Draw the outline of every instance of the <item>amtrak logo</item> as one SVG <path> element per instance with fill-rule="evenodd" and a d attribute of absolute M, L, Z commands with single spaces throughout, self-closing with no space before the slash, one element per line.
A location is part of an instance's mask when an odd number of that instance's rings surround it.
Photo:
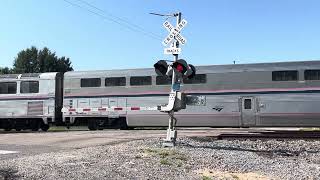
<path fill-rule="evenodd" d="M 225 107 L 221 106 L 216 106 L 211 109 L 218 111 L 219 112 Z"/>

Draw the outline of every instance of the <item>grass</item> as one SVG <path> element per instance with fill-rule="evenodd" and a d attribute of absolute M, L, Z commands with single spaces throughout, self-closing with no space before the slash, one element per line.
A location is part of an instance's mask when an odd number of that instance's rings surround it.
<path fill-rule="evenodd" d="M 133 129 L 138 130 L 165 130 L 169 127 L 136 127 Z"/>
<path fill-rule="evenodd" d="M 183 161 L 187 161 L 187 157 L 183 154 L 177 154 L 179 155 L 175 156 L 175 160 L 176 159 Z"/>
<path fill-rule="evenodd" d="M 64 126 L 50 126 L 49 130 L 48 131 L 48 132 L 52 132 L 67 131 L 88 131 L 88 127 L 86 126 L 71 126 L 70 129 L 66 129 L 68 128 Z"/>
<path fill-rule="evenodd" d="M 164 158 L 170 156 L 174 156 L 178 154 L 176 151 L 172 150 L 161 149 L 158 153 L 158 155 L 162 158 Z"/>
<path fill-rule="evenodd" d="M 239 178 L 237 175 L 233 174 L 231 174 L 232 178 L 236 179 L 240 179 Z"/>
<path fill-rule="evenodd" d="M 212 180 L 210 177 L 206 176 L 202 176 L 202 180 Z"/>
<path fill-rule="evenodd" d="M 140 150 L 143 152 L 143 153 L 149 155 L 147 156 L 152 156 L 159 157 L 160 159 L 160 164 L 165 165 L 170 165 L 168 166 L 174 165 L 178 167 L 182 167 L 184 162 L 188 161 L 187 160 L 187 157 L 183 154 L 178 152 L 178 151 L 171 149 L 153 148 L 155 149 L 148 148 Z"/>
<path fill-rule="evenodd" d="M 158 153 L 161 158 L 164 158 L 170 155 L 170 152 L 166 151 L 161 151 Z"/>
<path fill-rule="evenodd" d="M 300 131 L 320 131 L 320 128 L 301 128 Z"/>
<path fill-rule="evenodd" d="M 143 150 L 144 152 L 145 153 L 157 153 L 158 150 L 154 149 L 153 149 L 148 148 Z"/>
<path fill-rule="evenodd" d="M 172 164 L 169 160 L 165 158 L 166 159 L 161 159 L 160 162 L 160 164 L 167 165 L 172 165 Z"/>

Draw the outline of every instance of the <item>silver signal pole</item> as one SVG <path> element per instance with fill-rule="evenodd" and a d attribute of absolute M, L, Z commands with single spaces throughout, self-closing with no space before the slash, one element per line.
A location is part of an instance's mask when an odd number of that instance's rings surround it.
<path fill-rule="evenodd" d="M 181 77 L 177 75 L 176 70 L 172 68 L 172 80 L 171 91 L 169 97 L 169 102 L 167 106 L 160 106 L 159 110 L 163 112 L 167 112 L 169 116 L 169 126 L 167 130 L 167 136 L 165 140 L 164 138 L 163 146 L 166 147 L 171 147 L 175 146 L 176 138 L 177 138 L 176 123 L 177 121 L 174 115 L 175 110 L 179 110 L 175 107 L 177 96 L 178 93 L 179 95 L 180 89 Z M 185 24 L 179 26 L 182 20 L 181 16 L 182 16 L 181 12 L 176 13 L 167 15 L 165 14 L 151 13 L 149 14 L 160 16 L 164 16 L 168 17 L 167 19 L 170 17 L 176 17 L 176 28 L 178 28 L 178 30 L 176 29 L 172 29 L 174 28 L 168 21 L 168 25 L 172 27 L 166 28 L 169 32 L 168 36 L 163 43 L 165 46 L 168 45 L 171 40 L 173 41 L 172 43 L 172 47 L 173 49 L 177 49 L 179 48 L 179 42 L 175 34 L 173 39 L 169 39 L 173 37 L 170 37 L 172 32 L 172 30 L 179 34 L 181 30 L 186 23 L 185 19 Z M 172 53 L 174 57 L 173 62 L 173 63 L 179 60 L 178 59 L 179 50 L 177 50 L 177 52 L 176 53 Z M 180 95 L 181 97 L 181 92 Z"/>
<path fill-rule="evenodd" d="M 177 138 L 176 123 L 177 121 L 175 117 L 174 116 L 174 110 L 170 110 L 172 111 L 168 112 L 169 118 L 169 127 L 167 131 L 167 136 L 163 144 L 163 146 L 170 147 L 175 146 L 176 138 Z M 171 93 L 173 93 L 178 90 L 173 87 L 177 84 L 179 84 L 180 87 L 180 79 L 176 76 L 175 70 L 173 70 L 172 75 L 172 80 Z M 176 24 L 176 27 L 179 27 L 178 26 L 181 21 L 181 12 L 179 12 L 174 14 L 174 18 L 175 16 L 177 20 Z M 176 48 L 179 48 L 179 41 L 175 39 L 172 45 Z M 173 54 L 174 58 L 173 60 L 175 63 L 178 59 L 178 54 Z M 179 90 L 181 88 L 179 87 L 178 87 Z"/>
<path fill-rule="evenodd" d="M 168 104 L 157 106 L 157 109 L 162 112 L 168 113 L 169 117 L 169 125 L 167 131 L 167 135 L 162 145 L 165 147 L 171 147 L 175 146 L 177 136 L 177 132 L 176 127 L 177 120 L 174 116 L 174 113 L 182 109 L 186 109 L 186 105 L 201 106 L 205 106 L 206 101 L 205 96 L 199 96 L 187 95 L 180 91 L 180 86 L 184 76 L 192 79 L 195 75 L 196 71 L 195 67 L 188 63 L 182 59 L 178 59 L 181 52 L 181 48 L 179 48 L 179 45 L 183 45 L 186 43 L 186 39 L 180 34 L 181 30 L 187 25 L 187 21 L 184 19 L 182 19 L 182 13 L 178 12 L 171 15 L 162 14 L 154 13 L 149 14 L 160 16 L 164 16 L 171 17 L 176 17 L 176 27 L 170 24 L 170 22 L 166 20 L 163 24 L 164 27 L 169 33 L 162 43 L 165 46 L 171 45 L 171 48 L 164 48 L 164 54 L 169 54 L 174 56 L 172 63 L 173 64 L 167 65 L 168 60 L 160 60 L 156 63 L 154 65 L 157 75 L 164 76 L 172 76 L 171 86 L 171 90 L 169 96 L 169 100 Z"/>

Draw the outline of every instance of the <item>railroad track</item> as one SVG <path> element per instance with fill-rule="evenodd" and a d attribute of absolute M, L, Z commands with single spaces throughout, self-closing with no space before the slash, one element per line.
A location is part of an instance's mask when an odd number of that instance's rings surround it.
<path fill-rule="evenodd" d="M 238 133 L 223 133 L 215 137 L 219 140 L 228 139 L 319 139 L 320 141 L 320 131 L 263 131 L 261 132 L 257 131 L 259 132 L 254 132 L 242 133 L 244 132 Z"/>

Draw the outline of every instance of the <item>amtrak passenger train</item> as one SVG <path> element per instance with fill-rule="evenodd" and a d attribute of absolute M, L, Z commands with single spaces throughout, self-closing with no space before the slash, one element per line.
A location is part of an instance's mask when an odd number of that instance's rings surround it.
<path fill-rule="evenodd" d="M 66 125 L 73 125 L 86 124 L 90 130 L 102 129 L 109 127 L 123 128 L 168 126 L 168 115 L 152 108 L 158 105 L 167 103 L 171 82 L 167 77 L 157 76 L 153 69 L 149 69 L 135 69 L 67 72 L 63 75 L 59 73 L 52 73 L 5 75 L 0 75 L 0 128 L 7 130 L 15 129 L 18 131 L 22 129 L 31 129 L 36 131 L 40 128 L 45 131 L 49 129 L 49 124 Z M 187 106 L 187 108 L 176 113 L 178 121 L 176 126 L 195 127 L 320 127 L 320 61 L 303 61 L 298 62 L 263 63 L 253 64 L 218 65 L 196 66 L 197 73 L 194 79 L 185 79 L 181 88 L 185 93 L 195 95 L 202 95 L 206 97 L 206 106 Z M 107 109 L 113 107 L 113 112 Z"/>

